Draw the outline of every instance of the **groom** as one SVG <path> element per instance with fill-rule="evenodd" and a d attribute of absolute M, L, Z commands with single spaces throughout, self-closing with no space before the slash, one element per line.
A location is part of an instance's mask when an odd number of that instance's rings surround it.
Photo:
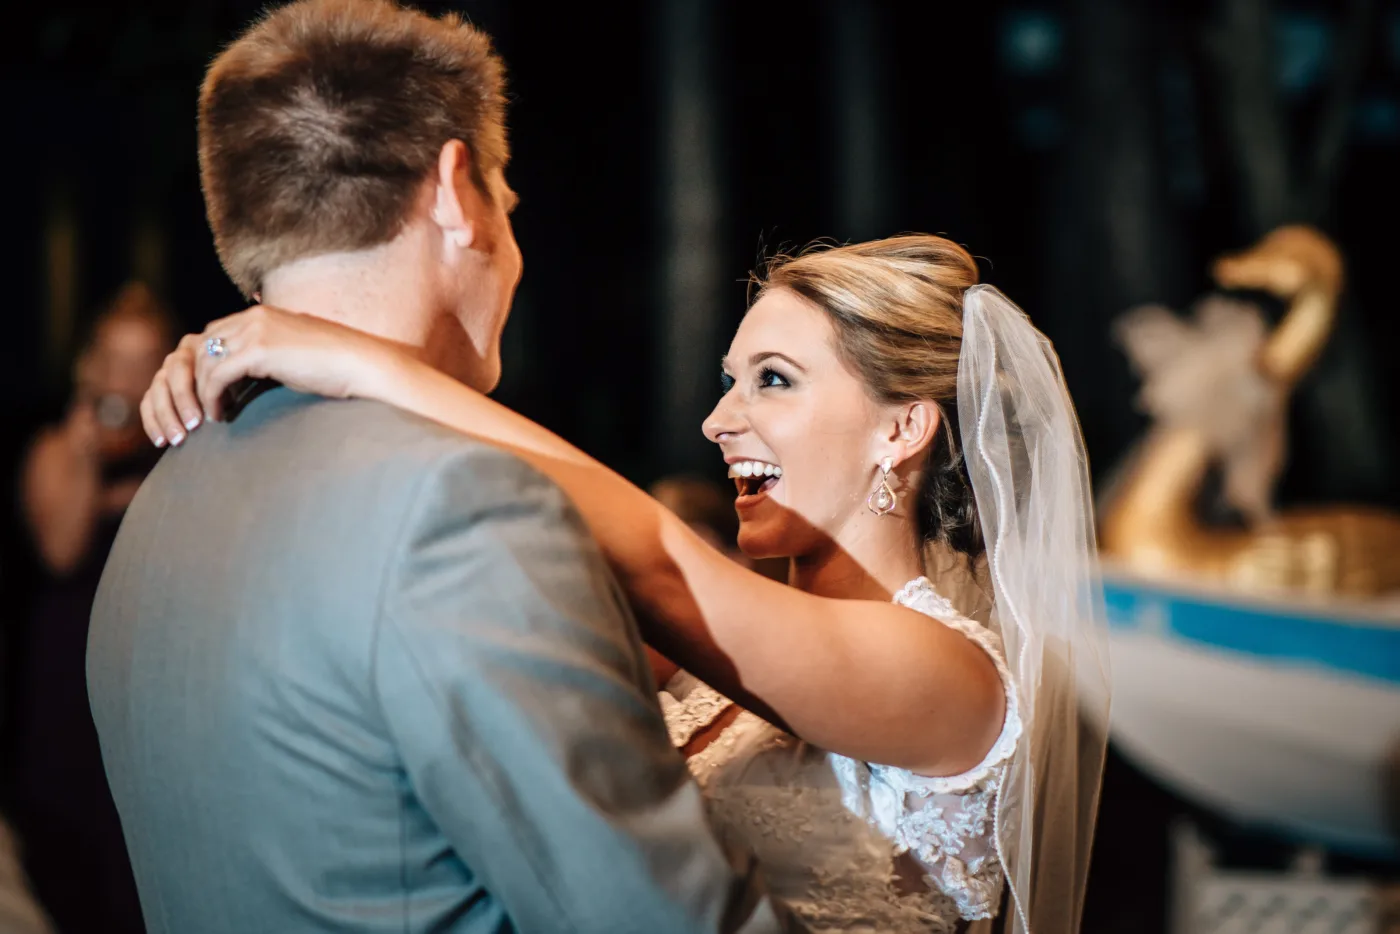
<path fill-rule="evenodd" d="M 150 931 L 159 932 L 676 932 L 780 930 L 790 921 L 762 892 L 748 860 L 728 860 L 705 823 L 700 795 L 667 739 L 638 636 L 598 550 L 560 491 L 513 457 L 377 403 L 325 401 L 277 388 L 253 400 L 233 424 L 207 427 L 162 461 L 131 507 L 107 567 L 92 620 L 87 666 L 92 707 Z M 416 347 L 441 369 L 484 391 L 499 380 L 499 338 L 522 267 L 511 226 L 501 67 L 485 36 L 453 17 L 433 19 L 380 0 L 302 0 L 268 15 L 213 62 L 202 90 L 198 133 L 207 212 L 223 264 L 243 292 Z"/>

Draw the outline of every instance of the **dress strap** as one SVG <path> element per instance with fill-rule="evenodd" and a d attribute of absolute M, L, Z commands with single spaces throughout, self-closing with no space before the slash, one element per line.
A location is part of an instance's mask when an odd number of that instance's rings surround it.
<path fill-rule="evenodd" d="M 679 671 L 668 681 L 660 694 L 660 702 L 672 744 L 678 748 L 685 746 L 697 733 L 717 720 L 734 703 L 726 697 L 685 671 Z"/>

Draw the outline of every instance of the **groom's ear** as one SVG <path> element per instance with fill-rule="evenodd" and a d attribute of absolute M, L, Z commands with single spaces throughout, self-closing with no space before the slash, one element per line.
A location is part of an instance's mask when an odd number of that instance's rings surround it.
<path fill-rule="evenodd" d="M 470 152 L 462 141 L 454 139 L 445 143 L 439 151 L 432 219 L 455 244 L 464 247 L 469 245 L 475 234 L 470 202 L 473 189 Z"/>

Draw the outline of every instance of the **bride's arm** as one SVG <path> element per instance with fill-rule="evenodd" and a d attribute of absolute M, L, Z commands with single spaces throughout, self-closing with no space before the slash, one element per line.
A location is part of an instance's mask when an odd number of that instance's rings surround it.
<path fill-rule="evenodd" d="M 680 670 L 679 666 L 663 656 L 652 647 L 647 644 L 646 651 L 649 664 L 658 689 L 664 688 L 667 684 Z"/>
<path fill-rule="evenodd" d="M 217 399 L 232 382 L 244 376 L 277 378 L 293 388 L 328 395 L 379 399 L 510 450 L 553 479 L 573 499 L 638 610 L 648 641 L 706 682 L 754 711 L 778 720 L 807 741 L 845 755 L 934 775 L 960 773 L 978 764 L 999 733 L 1004 715 L 1004 693 L 994 666 L 983 651 L 958 632 L 892 603 L 817 598 L 743 568 L 711 548 L 682 521 L 631 483 L 548 430 L 385 343 L 313 318 L 259 309 L 212 325 L 208 332 L 224 336 L 228 355 L 219 359 L 198 356 L 198 388 L 204 411 L 217 418 Z M 166 425 L 159 413 L 178 409 L 187 377 L 177 375 L 154 387 L 142 409 L 153 436 Z M 187 355 L 199 345 L 185 343 Z"/>

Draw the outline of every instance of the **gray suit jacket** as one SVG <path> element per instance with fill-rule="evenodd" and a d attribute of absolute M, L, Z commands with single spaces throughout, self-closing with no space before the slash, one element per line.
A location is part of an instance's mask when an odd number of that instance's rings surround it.
<path fill-rule="evenodd" d="M 279 934 L 283 932 L 556 932 L 767 931 L 785 926 L 745 860 L 724 855 L 705 823 L 700 795 L 668 741 L 635 627 L 595 544 L 560 491 L 521 461 L 424 420 L 369 402 L 329 402 L 278 389 L 257 400 L 231 425 L 207 425 L 161 461 L 133 503 L 109 560 L 94 609 L 88 653 L 89 696 L 150 930 L 175 934 Z"/>

